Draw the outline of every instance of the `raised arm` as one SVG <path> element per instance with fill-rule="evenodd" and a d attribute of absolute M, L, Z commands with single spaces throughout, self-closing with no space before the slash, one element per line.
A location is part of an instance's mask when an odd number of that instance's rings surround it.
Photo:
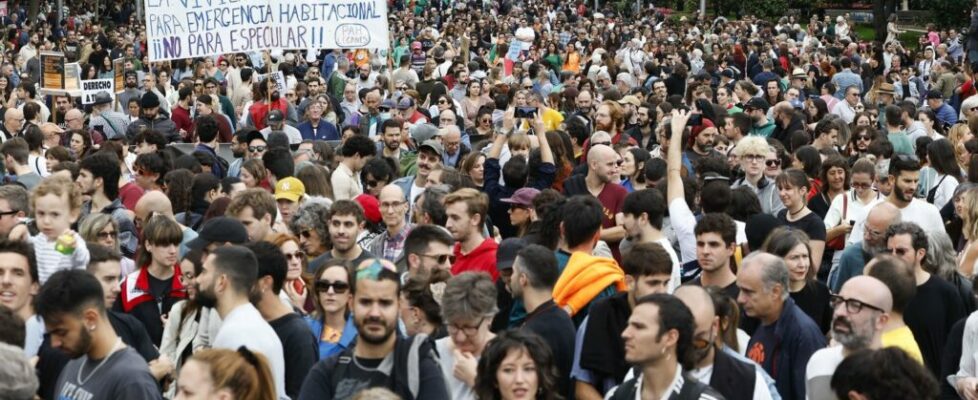
<path fill-rule="evenodd" d="M 673 110 L 670 121 L 671 129 L 670 141 L 667 156 L 667 204 L 671 203 L 674 199 L 681 199 L 685 197 L 683 184 L 681 175 L 682 161 L 681 147 L 682 145 L 682 137 L 686 124 L 690 117 L 689 111 L 684 110 Z"/>

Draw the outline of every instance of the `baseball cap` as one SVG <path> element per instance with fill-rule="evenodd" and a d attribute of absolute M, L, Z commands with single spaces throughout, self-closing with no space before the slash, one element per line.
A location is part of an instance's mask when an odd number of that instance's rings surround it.
<path fill-rule="evenodd" d="M 400 110 L 406 110 L 415 105 L 413 98 L 409 96 L 403 96 L 399 101 L 397 104 L 397 109 Z"/>
<path fill-rule="evenodd" d="M 391 99 L 385 99 L 378 108 L 382 109 L 386 109 L 390 110 L 396 108 L 397 104 Z"/>
<path fill-rule="evenodd" d="M 721 76 L 727 77 L 728 78 L 733 79 L 735 78 L 735 74 L 733 70 L 729 69 L 725 69 L 721 72 Z"/>
<path fill-rule="evenodd" d="M 193 250 L 201 250 L 211 243 L 219 242 L 221 243 L 228 242 L 234 244 L 242 244 L 248 241 L 247 231 L 243 224 L 239 221 L 235 219 L 227 217 L 217 217 L 211 219 L 204 223 L 196 238 L 187 243 L 188 247 Z"/>
<path fill-rule="evenodd" d="M 623 105 L 626 104 L 630 104 L 636 107 L 639 107 L 641 103 L 639 99 L 635 96 L 633 95 L 627 95 L 622 98 L 623 99 L 618 100 L 618 103 Z"/>
<path fill-rule="evenodd" d="M 279 110 L 278 109 L 274 109 L 270 111 L 269 111 L 267 115 L 267 118 L 268 122 L 280 122 L 284 121 L 284 117 L 283 113 Z"/>
<path fill-rule="evenodd" d="M 936 90 L 930 90 L 926 95 L 926 99 L 943 99 L 943 95 L 940 91 Z"/>
<path fill-rule="evenodd" d="M 440 142 L 432 139 L 428 139 L 423 142 L 418 148 L 419 153 L 423 149 L 428 148 L 434 151 L 440 158 L 444 156 L 444 148 Z"/>
<path fill-rule="evenodd" d="M 305 193 L 305 188 L 303 183 L 295 177 L 287 177 L 276 182 L 274 196 L 276 200 L 288 200 L 296 203 Z"/>
<path fill-rule="evenodd" d="M 499 245 L 496 252 L 496 266 L 497 270 L 502 270 L 511 269 L 519 251 L 528 244 L 521 238 L 511 237 L 503 240 Z"/>
<path fill-rule="evenodd" d="M 757 109 L 766 112 L 770 107 L 769 103 L 765 99 L 758 97 L 752 97 L 744 106 L 745 109 Z"/>
<path fill-rule="evenodd" d="M 533 188 L 524 187 L 516 190 L 511 197 L 500 199 L 501 202 L 526 207 L 532 207 L 532 200 L 541 192 L 537 189 Z"/>

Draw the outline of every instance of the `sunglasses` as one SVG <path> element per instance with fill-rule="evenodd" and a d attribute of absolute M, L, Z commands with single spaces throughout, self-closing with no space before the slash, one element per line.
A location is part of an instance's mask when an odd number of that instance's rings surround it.
<path fill-rule="evenodd" d="M 117 236 L 117 232 L 113 231 L 108 231 L 110 232 L 100 232 L 96 234 L 97 238 L 102 240 L 116 237 Z"/>
<path fill-rule="evenodd" d="M 613 144 L 609 141 L 607 142 L 595 142 L 590 145 L 595 146 L 601 145 L 608 146 L 610 147 Z"/>
<path fill-rule="evenodd" d="M 871 141 L 871 136 L 867 135 L 859 135 L 856 140 Z"/>
<path fill-rule="evenodd" d="M 311 238 L 311 230 L 307 229 L 300 232 L 300 236 L 307 239 Z"/>
<path fill-rule="evenodd" d="M 266 146 L 248 146 L 248 150 L 253 153 L 259 152 L 263 152 L 266 150 Z"/>
<path fill-rule="evenodd" d="M 294 259 L 301 260 L 305 257 L 305 253 L 304 252 L 300 250 L 293 253 L 283 253 L 283 254 L 287 260 L 290 260 L 294 258 Z"/>
<path fill-rule="evenodd" d="M 448 104 L 448 102 L 444 100 L 439 100 L 437 104 Z"/>
<path fill-rule="evenodd" d="M 455 264 L 455 256 L 448 254 L 433 255 L 425 254 L 419 254 L 420 256 L 430 258 L 435 260 L 439 264 L 446 264 L 444 263 Z"/>
<path fill-rule="evenodd" d="M 348 282 L 336 281 L 320 280 L 315 283 L 314 288 L 316 292 L 321 293 L 327 293 L 331 288 L 335 294 L 344 294 L 351 288 Z"/>
<path fill-rule="evenodd" d="M 765 161 L 765 165 L 768 167 L 773 168 L 777 167 L 781 165 L 781 161 L 777 159 L 772 159 L 774 160 L 767 160 Z"/>
<path fill-rule="evenodd" d="M 873 184 L 866 182 L 851 182 L 850 186 L 856 189 L 866 189 L 870 188 Z"/>

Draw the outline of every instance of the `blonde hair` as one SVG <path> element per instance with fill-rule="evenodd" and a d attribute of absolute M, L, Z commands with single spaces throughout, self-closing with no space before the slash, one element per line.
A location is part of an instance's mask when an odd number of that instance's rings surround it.
<path fill-rule="evenodd" d="M 469 216 L 480 215 L 480 224 L 485 222 L 489 204 L 488 196 L 484 193 L 472 188 L 463 188 L 448 194 L 443 198 L 442 202 L 446 208 L 452 204 L 463 201 L 466 205 Z"/>
<path fill-rule="evenodd" d="M 526 134 L 522 133 L 515 133 L 511 135 L 507 141 L 507 144 L 510 150 L 515 149 L 530 149 L 531 145 L 530 139 Z"/>
<path fill-rule="evenodd" d="M 736 156 L 741 157 L 747 154 L 758 154 L 766 157 L 771 151 L 771 147 L 764 138 L 757 136 L 747 136 L 739 141 L 733 151 Z"/>
<path fill-rule="evenodd" d="M 252 352 L 243 346 L 237 351 L 222 349 L 210 349 L 200 350 L 191 357 L 190 361 L 196 361 L 206 367 L 214 388 L 219 389 L 227 389 L 233 393 L 233 398 L 241 400 L 276 400 L 276 393 L 272 376 L 267 359 L 263 354 Z"/>
<path fill-rule="evenodd" d="M 31 197 L 30 204 L 33 211 L 36 207 L 36 202 L 38 198 L 48 195 L 53 195 L 61 197 L 67 197 L 70 211 L 75 212 L 80 211 L 82 203 L 82 196 L 79 190 L 69 178 L 62 176 L 52 176 L 42 180 L 39 185 L 35 188 Z"/>
<path fill-rule="evenodd" d="M 965 212 L 961 217 L 963 220 L 963 227 L 962 232 L 965 238 L 969 240 L 973 240 L 978 239 L 978 188 L 974 188 L 966 191 L 962 196 L 962 208 Z"/>

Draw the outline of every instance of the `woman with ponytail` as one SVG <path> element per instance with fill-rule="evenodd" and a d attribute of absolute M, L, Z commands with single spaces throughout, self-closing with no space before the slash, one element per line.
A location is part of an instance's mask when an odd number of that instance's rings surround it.
<path fill-rule="evenodd" d="M 254 353 L 243 346 L 236 351 L 225 349 L 208 349 L 197 352 L 186 363 L 181 370 L 177 384 L 177 396 L 174 398 L 179 400 L 200 398 L 211 399 L 260 400 L 276 400 L 276 391 L 271 372 L 266 358 L 261 353 Z"/>

